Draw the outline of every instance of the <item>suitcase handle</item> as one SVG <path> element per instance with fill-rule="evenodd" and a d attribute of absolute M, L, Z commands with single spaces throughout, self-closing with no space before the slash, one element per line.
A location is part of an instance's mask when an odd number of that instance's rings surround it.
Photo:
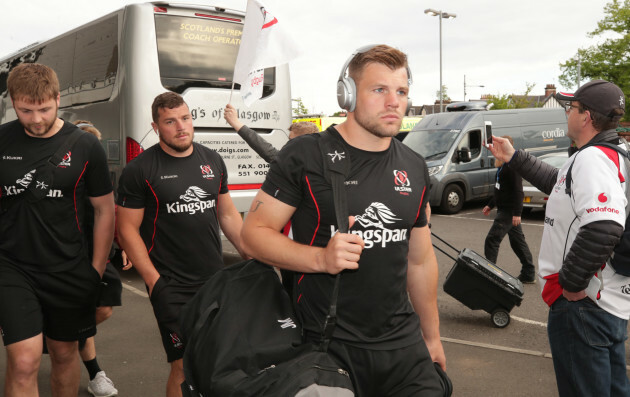
<path fill-rule="evenodd" d="M 457 260 L 457 259 L 449 254 L 439 247 L 434 244 L 432 244 L 434 248 L 435 248 L 441 252 L 448 257 L 455 261 Z"/>
<path fill-rule="evenodd" d="M 453 250 L 458 253 L 460 252 L 460 250 L 456 248 L 437 235 L 432 231 L 431 230 L 431 235 L 435 237 L 443 243 L 445 244 Z M 451 256 L 445 253 L 445 252 L 434 245 L 434 247 L 438 248 L 438 249 L 446 255 L 452 258 Z"/>

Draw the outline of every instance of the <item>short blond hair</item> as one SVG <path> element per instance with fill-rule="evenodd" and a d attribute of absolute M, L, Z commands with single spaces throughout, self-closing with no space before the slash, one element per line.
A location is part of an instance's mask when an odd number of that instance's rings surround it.
<path fill-rule="evenodd" d="M 97 137 L 97 138 L 100 142 L 102 136 L 101 132 L 89 121 L 83 120 L 78 120 L 74 121 L 74 123 L 78 128 L 82 129 L 82 130 L 92 134 Z"/>
<path fill-rule="evenodd" d="M 382 45 L 377 45 L 364 52 L 356 54 L 348 65 L 348 74 L 355 82 L 359 80 L 363 71 L 367 65 L 374 63 L 383 65 L 394 71 L 401 68 L 406 68 L 409 72 L 409 68 L 406 54 L 397 49 L 387 45 L 381 44 Z M 412 76 L 407 76 L 408 80 Z"/>
<path fill-rule="evenodd" d="M 11 100 L 23 100 L 34 103 L 41 103 L 58 97 L 60 92 L 58 77 L 54 70 L 47 66 L 35 63 L 22 63 L 10 71 L 7 80 L 7 86 Z"/>
<path fill-rule="evenodd" d="M 319 132 L 317 125 L 311 122 L 305 121 L 301 121 L 303 122 L 298 122 L 294 123 L 289 126 L 289 131 L 293 132 L 295 137 L 307 134 L 315 133 Z"/>

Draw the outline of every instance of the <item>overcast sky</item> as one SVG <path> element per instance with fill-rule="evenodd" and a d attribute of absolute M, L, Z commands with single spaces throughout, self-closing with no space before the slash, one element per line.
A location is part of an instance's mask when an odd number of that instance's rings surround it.
<path fill-rule="evenodd" d="M 329 115 L 338 110 L 335 93 L 337 79 L 344 61 L 357 48 L 367 44 L 386 43 L 407 52 L 414 81 L 410 95 L 415 106 L 435 102 L 439 88 L 439 18 L 426 15 L 423 11 L 429 7 L 458 15 L 455 19 L 442 19 L 443 82 L 452 100 L 463 100 L 464 75 L 466 75 L 467 99 L 477 99 L 483 94 L 524 94 L 526 83 L 535 84 L 531 94 L 543 95 L 546 84 L 553 83 L 560 90 L 570 90 L 575 88 L 561 86 L 558 79 L 560 72 L 559 65 L 574 55 L 578 49 L 594 45 L 597 41 L 587 36 L 604 16 L 603 9 L 609 0 L 379 0 L 261 0 L 293 36 L 303 49 L 304 55 L 290 64 L 293 98 L 301 97 L 310 111 Z M 136 1 L 125 0 L 88 1 L 82 0 L 5 0 L 0 26 L 0 58 L 35 41 L 42 41 Z M 188 3 L 215 4 L 245 11 L 247 0 L 221 0 L 211 3 L 205 0 L 189 0 Z"/>

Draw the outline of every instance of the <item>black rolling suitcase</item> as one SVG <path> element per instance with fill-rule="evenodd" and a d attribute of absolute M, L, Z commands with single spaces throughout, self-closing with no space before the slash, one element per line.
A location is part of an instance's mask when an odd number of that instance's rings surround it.
<path fill-rule="evenodd" d="M 467 248 L 461 251 L 455 248 L 438 236 L 432 233 L 436 238 L 458 253 L 459 257 L 455 258 L 436 246 L 434 247 L 455 261 L 454 265 L 448 274 L 443 286 L 444 291 L 468 307 L 473 310 L 483 310 L 490 314 L 493 325 L 499 328 L 505 328 L 510 322 L 509 313 L 515 305 L 520 306 L 523 298 L 523 286 L 520 280 L 512 276 L 482 256 Z"/>

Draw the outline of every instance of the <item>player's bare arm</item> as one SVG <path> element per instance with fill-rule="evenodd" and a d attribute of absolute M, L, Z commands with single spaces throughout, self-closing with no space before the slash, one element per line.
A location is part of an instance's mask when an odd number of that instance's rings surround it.
<path fill-rule="evenodd" d="M 144 215 L 144 209 L 127 208 L 119 206 L 118 209 L 117 230 L 119 242 L 121 246 L 148 287 L 150 295 L 154 286 L 160 276 L 150 259 L 147 249 L 140 235 L 139 229 Z"/>
<path fill-rule="evenodd" d="M 438 269 L 437 260 L 431 242 L 430 229 L 426 226 L 421 228 L 413 228 L 410 235 L 408 261 L 408 277 L 407 286 L 413 306 L 420 318 L 423 337 L 433 361 L 439 363 L 446 371 L 446 358 L 440 338 L 437 302 Z"/>
<path fill-rule="evenodd" d="M 243 259 L 248 257 L 243 250 L 240 236 L 243 222 L 240 214 L 237 210 L 229 193 L 219 194 L 218 205 L 218 222 L 224 234 L 237 250 Z"/>
<path fill-rule="evenodd" d="M 274 198 L 263 191 L 259 191 L 245 220 L 241 236 L 244 248 L 247 254 L 265 263 L 289 270 L 312 273 L 325 273 L 336 274 L 345 269 L 358 269 L 358 261 L 364 246 L 363 240 L 355 235 L 338 233 L 333 237 L 325 248 L 309 246 L 295 242 L 282 234 L 281 231 L 296 209 Z"/>
<path fill-rule="evenodd" d="M 89 197 L 90 203 L 94 209 L 93 244 L 92 266 L 96 269 L 101 276 L 103 275 L 113 240 L 115 224 L 115 215 L 114 196 L 112 191 L 108 194 L 97 197 Z"/>

